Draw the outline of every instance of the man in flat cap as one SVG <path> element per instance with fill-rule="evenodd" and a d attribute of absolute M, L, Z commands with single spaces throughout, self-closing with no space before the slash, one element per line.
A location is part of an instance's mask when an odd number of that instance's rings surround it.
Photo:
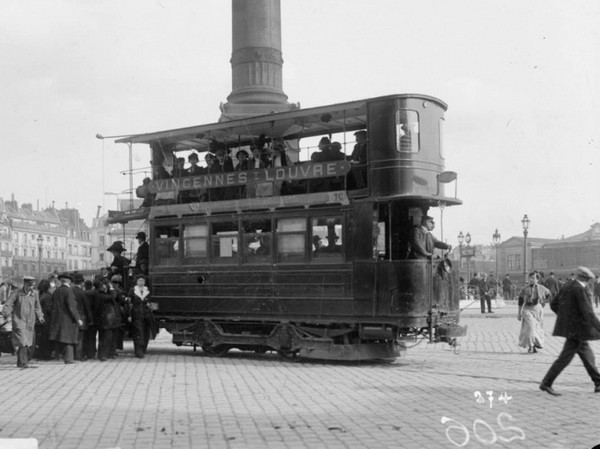
<path fill-rule="evenodd" d="M 435 238 L 431 233 L 434 228 L 434 219 L 427 215 L 423 215 L 421 219 L 421 225 L 413 228 L 410 242 L 411 250 L 409 258 L 414 259 L 432 259 L 434 248 L 450 250 L 451 246 Z"/>
<path fill-rule="evenodd" d="M 75 348 L 78 343 L 79 329 L 83 324 L 78 311 L 76 298 L 71 286 L 73 279 L 69 273 L 60 273 L 57 278 L 61 281 L 61 285 L 54 292 L 52 296 L 52 317 L 50 327 L 49 338 L 57 343 L 57 352 L 63 355 L 65 364 L 70 364 L 74 363 L 74 356 Z"/>
<path fill-rule="evenodd" d="M 600 340 L 600 321 L 594 314 L 590 290 L 594 277 L 593 273 L 586 267 L 578 267 L 575 273 L 575 280 L 564 286 L 552 300 L 550 305 L 552 310 L 558 314 L 553 335 L 567 338 L 562 351 L 551 367 L 539 386 L 540 390 L 544 391 L 554 396 L 560 396 L 552 387 L 554 381 L 562 371 L 572 360 L 575 354 L 579 355 L 587 372 L 594 384 L 596 393 L 600 393 L 600 374 L 595 364 L 595 356 L 587 340 Z"/>
<path fill-rule="evenodd" d="M 12 292 L 12 293 L 4 305 L 2 313 L 6 318 L 12 317 L 12 332 L 11 339 L 14 347 L 17 352 L 17 367 L 24 368 L 35 368 L 35 366 L 29 364 L 30 354 L 30 348 L 34 348 L 36 315 L 41 323 L 44 323 L 44 318 L 39 300 L 38 293 L 34 288 L 35 277 L 27 276 L 23 276 L 23 287 Z"/>

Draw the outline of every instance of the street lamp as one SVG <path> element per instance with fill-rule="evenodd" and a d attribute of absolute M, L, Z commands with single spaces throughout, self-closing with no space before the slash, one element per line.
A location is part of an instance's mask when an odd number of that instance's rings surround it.
<path fill-rule="evenodd" d="M 40 234 L 39 234 L 36 240 L 38 245 L 38 276 L 40 280 L 42 276 L 41 266 L 42 252 L 42 247 L 44 239 L 42 235 Z"/>
<path fill-rule="evenodd" d="M 528 229 L 530 222 L 529 218 L 528 217 L 526 213 L 521 221 L 523 229 L 524 239 L 523 270 L 524 282 L 526 282 L 527 278 L 527 265 L 526 263 L 527 259 L 527 241 Z"/>
<path fill-rule="evenodd" d="M 457 239 L 459 243 L 459 279 L 460 277 L 460 273 L 462 266 L 462 245 L 464 241 L 464 236 L 461 230 L 457 237 Z"/>
<path fill-rule="evenodd" d="M 497 228 L 496 228 L 495 232 L 492 237 L 493 238 L 493 242 L 495 246 L 496 250 L 496 281 L 498 281 L 498 247 L 501 240 L 501 236 Z"/>
<path fill-rule="evenodd" d="M 467 247 L 465 252 L 465 256 L 467 260 L 467 282 L 471 281 L 470 280 L 470 259 L 474 253 L 469 246 L 469 245 L 471 241 L 471 237 L 470 233 L 467 232 L 466 236 L 465 237 L 465 242 L 467 243 Z"/>

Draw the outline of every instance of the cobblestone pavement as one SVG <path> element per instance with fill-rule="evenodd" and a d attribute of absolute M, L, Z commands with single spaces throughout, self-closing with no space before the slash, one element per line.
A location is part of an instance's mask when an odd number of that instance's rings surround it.
<path fill-rule="evenodd" d="M 462 322 L 470 327 L 457 352 L 447 344 L 420 342 L 407 350 L 406 355 L 391 363 L 323 363 L 283 360 L 273 354 L 255 355 L 237 352 L 222 358 L 206 357 L 188 347 L 173 347 L 166 332 L 150 345 L 149 356 L 142 360 L 132 357 L 131 345 L 114 361 L 67 365 L 57 362 L 39 362 L 38 369 L 22 370 L 15 368 L 15 357 L 3 354 L 0 360 L 2 411 L 0 418 L 0 438 L 37 438 L 40 448 L 314 448 L 496 448 L 590 448 L 600 443 L 599 410 L 600 399 L 578 358 L 556 380 L 554 387 L 564 395 L 556 398 L 540 391 L 537 385 L 562 347 L 563 339 L 550 337 L 555 315 L 548 310 L 545 320 L 546 345 L 539 354 L 530 354 L 516 345 L 519 328 L 515 305 L 509 305 L 493 314 L 482 315 L 476 310 L 465 310 Z M 600 345 L 594 341 L 591 346 L 598 354 Z M 0 449 L 8 442 L 0 440 Z"/>

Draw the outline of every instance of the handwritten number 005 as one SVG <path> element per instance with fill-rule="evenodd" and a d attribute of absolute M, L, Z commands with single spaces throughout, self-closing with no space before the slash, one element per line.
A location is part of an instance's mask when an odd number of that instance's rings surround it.
<path fill-rule="evenodd" d="M 484 421 L 480 419 L 476 419 L 473 423 L 473 432 L 476 438 L 484 445 L 490 445 L 496 443 L 497 439 L 503 442 L 510 442 L 515 439 L 522 440 L 526 438 L 523 430 L 515 426 L 506 426 L 502 419 L 505 418 L 509 422 L 513 420 L 512 416 L 507 413 L 503 412 L 497 416 L 497 422 L 501 430 L 506 431 L 512 431 L 517 433 L 508 438 L 496 434 L 492 427 L 490 426 Z M 456 425 L 449 425 L 446 429 L 446 436 L 450 442 L 459 447 L 463 447 L 467 445 L 470 439 L 470 435 L 468 429 L 463 425 L 457 421 L 445 416 L 441 418 L 441 423 L 444 424 L 451 422 L 458 424 Z M 491 433 L 491 439 L 484 439 L 480 437 L 477 431 L 477 425 L 484 426 L 488 428 Z M 464 439 L 460 442 L 454 440 L 449 433 L 451 429 L 453 429 L 464 434 Z"/>

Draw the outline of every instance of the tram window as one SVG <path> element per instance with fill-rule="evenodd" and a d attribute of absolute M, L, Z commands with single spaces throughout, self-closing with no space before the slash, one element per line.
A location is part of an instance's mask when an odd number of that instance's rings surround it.
<path fill-rule="evenodd" d="M 396 112 L 396 131 L 397 151 L 408 153 L 415 153 L 419 152 L 419 117 L 417 111 L 407 110 L 400 110 Z"/>
<path fill-rule="evenodd" d="M 272 237 L 271 220 L 260 219 L 258 220 L 248 220 L 243 222 L 243 260 L 247 263 L 271 263 L 272 251 Z"/>
<path fill-rule="evenodd" d="M 207 257 L 207 250 L 208 228 L 208 224 L 188 224 L 184 226 L 183 232 L 184 256 L 184 263 L 188 264 L 193 263 L 197 263 L 205 261 Z"/>
<path fill-rule="evenodd" d="M 155 228 L 155 244 L 156 252 L 155 250 L 156 263 L 159 265 L 175 265 L 178 263 L 179 245 L 179 225 L 172 225 L 170 226 L 161 226 Z"/>
<path fill-rule="evenodd" d="M 321 217 L 311 219 L 312 251 L 312 259 L 320 262 L 329 261 L 338 262 L 342 260 L 343 239 L 343 226 L 341 217 Z"/>
<path fill-rule="evenodd" d="M 303 216 L 296 218 L 287 218 L 277 220 L 277 262 L 296 262 L 303 261 L 305 257 L 306 227 L 306 220 Z"/>
<path fill-rule="evenodd" d="M 214 263 L 236 263 L 238 256 L 238 224 L 236 219 L 231 221 L 212 223 L 212 254 Z"/>
<path fill-rule="evenodd" d="M 381 260 L 386 259 L 387 254 L 386 247 L 386 223 L 385 218 L 380 218 L 375 214 L 373 225 L 373 243 L 374 249 L 373 254 L 373 258 L 377 260 Z"/>

